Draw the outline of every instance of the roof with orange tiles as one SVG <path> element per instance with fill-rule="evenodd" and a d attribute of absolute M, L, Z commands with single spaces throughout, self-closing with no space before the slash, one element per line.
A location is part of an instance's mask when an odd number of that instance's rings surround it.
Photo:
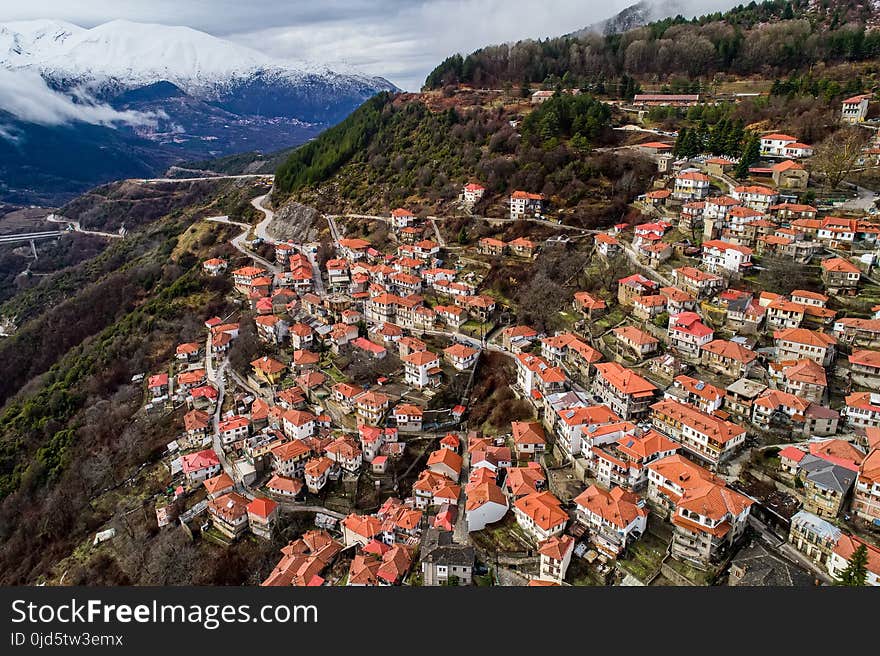
<path fill-rule="evenodd" d="M 637 396 L 651 396 L 657 389 L 654 385 L 634 372 L 624 367 L 618 363 L 613 362 L 611 363 L 600 363 L 595 365 L 598 373 L 601 377 L 623 394 L 631 394 Z"/>
<path fill-rule="evenodd" d="M 823 348 L 836 344 L 837 340 L 829 334 L 810 330 L 803 328 L 791 328 L 787 329 L 774 331 L 773 336 L 775 340 L 785 341 Z"/>
<path fill-rule="evenodd" d="M 302 440 L 291 440 L 272 447 L 271 451 L 274 457 L 281 461 L 295 460 L 304 457 L 310 453 L 311 449 Z"/>
<path fill-rule="evenodd" d="M 880 351 L 863 349 L 854 351 L 849 357 L 849 363 L 875 368 L 880 368 Z"/>
<path fill-rule="evenodd" d="M 634 494 L 619 487 L 614 487 L 609 492 L 593 484 L 573 500 L 575 504 L 611 523 L 623 530 L 639 517 L 647 517 L 648 511 L 639 505 L 639 498 Z"/>
<path fill-rule="evenodd" d="M 658 344 L 659 340 L 648 333 L 634 326 L 628 325 L 618 327 L 613 330 L 614 334 L 620 339 L 640 346 L 654 344 Z"/>
<path fill-rule="evenodd" d="M 515 199 L 538 200 L 543 200 L 544 198 L 543 194 L 536 194 L 523 191 L 519 190 L 515 190 L 511 195 L 511 198 Z"/>
<path fill-rule="evenodd" d="M 724 390 L 701 380 L 687 375 L 679 375 L 674 379 L 674 383 L 691 393 L 709 401 L 713 401 L 723 397 L 726 394 Z"/>
<path fill-rule="evenodd" d="M 186 431 L 194 431 L 203 430 L 209 426 L 211 422 L 211 415 L 201 410 L 195 409 L 184 414 L 184 423 Z"/>
<path fill-rule="evenodd" d="M 487 480 L 469 484 L 466 488 L 466 510 L 471 511 L 481 507 L 489 503 L 495 503 L 507 507 L 508 505 L 507 500 L 499 486 L 492 481 Z M 481 471 L 488 471 L 484 468 L 480 468 Z"/>
<path fill-rule="evenodd" d="M 444 349 L 444 353 L 450 357 L 460 359 L 467 359 L 478 353 L 478 350 L 465 344 L 458 343 Z"/>
<path fill-rule="evenodd" d="M 791 362 L 783 368 L 783 374 L 786 379 L 798 382 L 823 386 L 827 386 L 827 377 L 825 368 L 814 361 L 809 359 L 802 359 Z"/>
<path fill-rule="evenodd" d="M 210 496 L 220 491 L 233 488 L 234 486 L 234 482 L 230 476 L 224 472 L 223 472 L 218 475 L 207 479 L 202 483 Z"/>
<path fill-rule="evenodd" d="M 715 339 L 703 346 L 703 350 L 726 359 L 732 359 L 746 364 L 754 361 L 757 357 L 757 353 L 737 343 L 722 339 Z"/>
<path fill-rule="evenodd" d="M 675 273 L 689 279 L 699 282 L 718 280 L 723 280 L 720 276 L 704 271 L 695 267 L 685 266 L 674 270 Z"/>
<path fill-rule="evenodd" d="M 821 261 L 821 266 L 827 271 L 831 272 L 854 273 L 860 273 L 860 269 L 847 259 L 838 257 L 833 257 Z"/>
<path fill-rule="evenodd" d="M 372 391 L 368 391 L 357 398 L 357 405 L 362 406 L 376 408 L 384 406 L 390 402 L 390 398 L 386 395 L 379 392 Z"/>
<path fill-rule="evenodd" d="M 535 444 L 546 444 L 546 439 L 543 427 L 539 422 L 512 422 L 511 426 L 514 443 L 518 445 Z"/>
<path fill-rule="evenodd" d="M 546 531 L 566 522 L 569 515 L 563 510 L 561 502 L 551 492 L 538 492 L 519 498 L 514 502 L 514 506 L 521 512 L 532 519 L 537 526 Z"/>
<path fill-rule="evenodd" d="M 744 435 L 746 431 L 745 428 L 704 412 L 693 406 L 669 399 L 651 405 L 652 412 L 655 417 L 665 417 L 679 425 L 684 425 L 716 442 L 724 443 Z"/>
<path fill-rule="evenodd" d="M 256 497 L 248 503 L 247 508 L 248 514 L 256 516 L 265 519 L 269 518 L 278 507 L 278 503 L 272 500 L 258 497 Z"/>
<path fill-rule="evenodd" d="M 868 557 L 866 567 L 867 570 L 871 572 L 876 576 L 880 577 L 880 548 L 877 547 L 857 537 L 848 535 L 844 533 L 839 539 L 833 551 L 843 558 L 848 561 L 859 546 L 863 546 L 866 548 Z"/>
<path fill-rule="evenodd" d="M 439 355 L 427 350 L 424 351 L 419 351 L 411 353 L 401 358 L 404 362 L 418 366 L 426 366 L 439 362 Z"/>
<path fill-rule="evenodd" d="M 281 492 L 294 495 L 298 495 L 301 491 L 304 483 L 299 479 L 295 479 L 287 477 L 275 475 L 270 479 L 266 485 L 267 490 L 277 490 Z"/>
<path fill-rule="evenodd" d="M 575 539 L 569 535 L 551 536 L 551 537 L 538 543 L 537 547 L 540 554 L 557 561 L 562 561 L 569 552 L 574 549 Z"/>
<path fill-rule="evenodd" d="M 230 492 L 209 501 L 208 509 L 211 514 L 218 516 L 224 520 L 232 522 L 246 515 L 248 502 L 246 498 L 235 492 Z"/>
<path fill-rule="evenodd" d="M 462 464 L 463 460 L 461 456 L 455 452 L 449 449 L 442 448 L 434 451 L 430 454 L 426 464 L 427 469 L 437 465 L 443 465 L 447 467 L 457 474 L 461 473 Z"/>

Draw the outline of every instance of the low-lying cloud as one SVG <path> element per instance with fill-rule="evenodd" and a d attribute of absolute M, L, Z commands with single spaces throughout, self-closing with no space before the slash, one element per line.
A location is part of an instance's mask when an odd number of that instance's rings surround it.
<path fill-rule="evenodd" d="M 114 128 L 123 125 L 133 127 L 156 127 L 160 117 L 156 114 L 128 110 L 120 111 L 106 104 L 98 102 L 83 92 L 77 92 L 75 99 L 59 91 L 51 89 L 41 75 L 33 71 L 0 69 L 0 111 L 7 112 L 20 121 L 50 126 L 55 126 L 76 122 L 80 122 Z M 10 138 L 7 132 L 0 130 L 0 137 Z"/>

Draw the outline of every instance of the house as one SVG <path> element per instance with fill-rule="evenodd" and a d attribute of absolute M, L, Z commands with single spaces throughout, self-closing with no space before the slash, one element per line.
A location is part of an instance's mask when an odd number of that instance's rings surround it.
<path fill-rule="evenodd" d="M 738 551 L 735 557 L 731 560 L 727 584 L 731 586 L 770 587 L 810 587 L 816 584 L 816 578 L 803 568 L 778 555 L 776 551 L 767 546 L 761 541 L 753 538 L 749 541 L 748 545 Z"/>
<path fill-rule="evenodd" d="M 814 403 L 821 403 L 827 388 L 827 375 L 824 367 L 809 359 L 785 361 L 769 364 L 771 378 L 777 381 L 777 386 L 785 392 Z"/>
<path fill-rule="evenodd" d="M 797 463 L 794 476 L 801 482 L 804 499 L 804 509 L 818 516 L 832 518 L 837 517 L 858 475 L 856 470 L 828 459 L 821 454 L 817 455 L 809 453 L 803 455 Z"/>
<path fill-rule="evenodd" d="M 190 390 L 194 388 L 199 387 L 205 384 L 207 380 L 207 372 L 203 369 L 196 369 L 179 373 L 177 376 L 177 385 L 182 390 Z"/>
<path fill-rule="evenodd" d="M 421 408 L 412 404 L 404 403 L 396 406 L 392 412 L 397 428 L 402 432 L 417 432 L 422 430 L 423 412 Z"/>
<path fill-rule="evenodd" d="M 831 576 L 837 578 L 848 566 L 853 554 L 861 545 L 867 549 L 866 578 L 866 585 L 872 587 L 880 587 L 880 548 L 868 543 L 857 537 L 848 535 L 844 533 L 840 537 L 830 555 L 828 562 L 828 571 Z"/>
<path fill-rule="evenodd" d="M 551 90 L 537 90 L 531 94 L 530 102 L 534 105 L 543 103 L 552 98 L 555 94 L 555 92 Z"/>
<path fill-rule="evenodd" d="M 160 373 L 149 377 L 148 382 L 148 388 L 153 398 L 163 397 L 169 393 L 169 375 L 166 373 Z"/>
<path fill-rule="evenodd" d="M 653 293 L 659 288 L 659 284 L 639 274 L 632 275 L 618 280 L 618 302 L 622 305 L 632 305 L 635 299 Z"/>
<path fill-rule="evenodd" d="M 415 352 L 401 358 L 404 364 L 405 382 L 420 389 L 422 389 L 430 386 L 435 387 L 440 384 L 440 379 L 442 372 L 440 365 L 440 359 L 438 355 L 426 350 L 425 351 Z"/>
<path fill-rule="evenodd" d="M 218 433 L 224 444 L 230 444 L 248 436 L 250 431 L 250 421 L 248 417 L 240 416 L 232 416 L 222 420 L 218 424 Z"/>
<path fill-rule="evenodd" d="M 265 539 L 271 539 L 273 528 L 278 516 L 278 503 L 272 500 L 258 497 L 254 497 L 246 506 L 249 527 L 252 533 Z"/>
<path fill-rule="evenodd" d="M 714 415 L 705 412 L 693 406 L 670 399 L 666 399 L 651 405 L 651 418 L 653 427 L 679 444 L 687 452 L 714 468 L 732 456 L 745 442 L 746 430 L 740 426 Z"/>
<path fill-rule="evenodd" d="M 544 208 L 544 196 L 541 194 L 534 194 L 519 190 L 515 190 L 511 195 L 509 200 L 510 210 L 510 218 L 516 220 L 528 215 L 540 217 Z"/>
<path fill-rule="evenodd" d="M 534 256 L 537 245 L 532 241 L 523 237 L 519 237 L 507 243 L 506 246 L 514 255 L 530 259 Z"/>
<path fill-rule="evenodd" d="M 849 357 L 850 370 L 853 381 L 860 385 L 876 388 L 880 388 L 880 351 L 868 350 L 854 350 Z"/>
<path fill-rule="evenodd" d="M 465 487 L 466 501 L 465 509 L 468 532 L 483 530 L 488 525 L 502 520 L 508 511 L 508 499 L 494 480 L 494 475 L 488 475 L 491 480 L 482 480 L 470 483 Z M 489 472 L 485 469 L 480 469 L 479 472 Z M 484 473 L 481 477 L 487 476 Z"/>
<path fill-rule="evenodd" d="M 604 233 L 595 234 L 594 242 L 598 253 L 606 258 L 610 258 L 621 252 L 621 247 L 617 239 L 610 235 Z"/>
<path fill-rule="evenodd" d="M 363 461 L 362 454 L 357 441 L 352 437 L 348 435 L 343 435 L 334 440 L 324 448 L 325 456 L 343 470 L 351 474 L 357 473 L 360 469 Z"/>
<path fill-rule="evenodd" d="M 412 225 L 416 217 L 412 212 L 403 208 L 396 208 L 391 211 L 391 223 L 393 228 L 397 229 L 401 229 Z"/>
<path fill-rule="evenodd" d="M 772 133 L 761 137 L 760 144 L 760 154 L 764 157 L 769 157 L 792 158 L 797 159 L 812 156 L 813 150 L 811 146 L 798 142 L 795 137 L 781 133 Z"/>
<path fill-rule="evenodd" d="M 559 444 L 571 455 L 577 455 L 582 452 L 585 441 L 590 442 L 589 436 L 593 435 L 599 427 L 620 422 L 621 418 L 605 405 L 563 407 L 556 412 L 559 419 L 556 429 L 559 436 Z"/>
<path fill-rule="evenodd" d="M 710 188 L 710 178 L 705 174 L 695 169 L 691 168 L 682 171 L 676 175 L 674 182 L 673 197 L 686 202 L 701 200 L 708 196 Z"/>
<path fill-rule="evenodd" d="M 444 349 L 444 358 L 456 369 L 460 371 L 466 370 L 475 365 L 480 353 L 479 350 L 465 344 L 458 343 Z"/>
<path fill-rule="evenodd" d="M 276 475 L 291 478 L 298 478 L 302 473 L 306 462 L 309 458 L 311 454 L 311 448 L 303 441 L 294 439 L 274 446 L 270 449 L 272 456 L 272 466 L 273 470 Z"/>
<path fill-rule="evenodd" d="M 521 325 L 517 326 L 511 326 L 502 330 L 502 345 L 504 349 L 511 351 L 515 353 L 519 353 L 536 339 L 538 335 L 537 331 L 529 326 Z"/>
<path fill-rule="evenodd" d="M 694 562 L 701 566 L 716 561 L 731 550 L 745 531 L 753 500 L 728 488 L 708 471 L 676 454 L 654 462 L 649 465 L 649 499 L 671 513 L 674 530 L 671 551 L 673 557 Z"/>
<path fill-rule="evenodd" d="M 606 302 L 590 293 L 582 291 L 574 294 L 573 306 L 575 310 L 582 313 L 586 319 L 590 320 L 599 317 L 606 309 Z"/>
<path fill-rule="evenodd" d="M 504 241 L 489 237 L 482 237 L 478 243 L 478 252 L 486 255 L 499 256 L 503 255 L 506 245 Z"/>
<path fill-rule="evenodd" d="M 472 206 L 482 199 L 485 193 L 485 188 L 479 184 L 475 183 L 469 183 L 463 186 L 462 197 L 465 203 Z"/>
<path fill-rule="evenodd" d="M 626 420 L 639 417 L 646 414 L 657 390 L 655 386 L 634 372 L 625 368 L 617 363 L 600 363 L 595 365 L 596 375 L 593 385 L 593 393 L 599 397 L 616 413 L 622 418 Z"/>
<path fill-rule="evenodd" d="M 659 340 L 648 333 L 638 328 L 628 325 L 613 328 L 613 333 L 620 344 L 631 352 L 639 360 L 657 351 L 659 343 Z"/>
<path fill-rule="evenodd" d="M 211 415 L 199 409 L 194 409 L 184 414 L 184 426 L 188 436 L 192 438 L 204 437 L 207 433 L 212 421 Z"/>
<path fill-rule="evenodd" d="M 182 471 L 185 476 L 187 481 L 191 483 L 197 483 L 221 473 L 221 464 L 218 456 L 213 449 L 206 449 L 197 452 L 181 456 Z"/>
<path fill-rule="evenodd" d="M 308 459 L 303 468 L 303 475 L 306 486 L 311 494 L 318 494 L 325 486 L 334 470 L 334 461 L 325 456 Z"/>
<path fill-rule="evenodd" d="M 325 568 L 331 564 L 342 547 L 324 530 L 312 530 L 305 532 L 298 540 L 289 542 L 281 551 L 283 556 L 267 578 L 261 585 L 266 586 L 321 586 L 325 580 L 319 575 Z"/>
<path fill-rule="evenodd" d="M 841 530 L 829 522 L 805 510 L 800 510 L 791 517 L 788 542 L 818 565 L 827 570 L 828 564 L 835 547 L 843 534 Z"/>
<path fill-rule="evenodd" d="M 703 347 L 712 341 L 714 337 L 714 331 L 703 323 L 699 314 L 689 311 L 670 316 L 668 326 L 669 346 L 687 356 L 698 358 Z"/>
<path fill-rule="evenodd" d="M 356 398 L 357 420 L 359 426 L 365 424 L 375 426 L 379 425 L 385 413 L 390 408 L 390 398 L 384 394 L 373 391 L 369 391 L 362 394 Z"/>
<path fill-rule="evenodd" d="M 340 521 L 340 527 L 342 531 L 344 546 L 349 547 L 355 545 L 366 546 L 373 540 L 378 538 L 382 531 L 382 521 L 377 517 L 370 515 L 360 515 L 352 513 Z"/>
<path fill-rule="evenodd" d="M 543 453 L 546 447 L 546 439 L 542 425 L 538 422 L 511 422 L 512 435 L 517 456 L 521 458 L 526 457 L 531 457 Z"/>
<path fill-rule="evenodd" d="M 644 321 L 650 321 L 650 320 L 666 311 L 667 297 L 662 294 L 652 294 L 650 295 L 640 296 L 633 299 L 633 316 Z"/>
<path fill-rule="evenodd" d="M 859 466 L 858 474 L 853 493 L 852 512 L 865 521 L 880 526 L 880 443 L 876 443 Z"/>
<path fill-rule="evenodd" d="M 720 339 L 715 339 L 702 347 L 700 355 L 700 363 L 712 371 L 736 378 L 745 378 L 757 359 L 757 353 L 736 342 Z"/>
<path fill-rule="evenodd" d="M 314 434 L 316 427 L 316 416 L 310 412 L 297 410 L 286 410 L 281 414 L 283 431 L 288 438 L 295 440 L 304 440 Z"/>
<path fill-rule="evenodd" d="M 777 360 L 798 360 L 804 358 L 809 359 L 824 367 L 831 365 L 835 358 L 837 341 L 834 337 L 828 334 L 803 328 L 793 328 L 774 331 L 773 335 Z"/>
<path fill-rule="evenodd" d="M 776 204 L 779 198 L 778 193 L 773 189 L 760 185 L 741 185 L 734 188 L 733 195 L 742 205 L 762 213 L 767 213 L 772 205 Z"/>
<path fill-rule="evenodd" d="M 511 467 L 507 468 L 507 474 L 504 481 L 504 487 L 506 495 L 511 499 L 515 499 L 544 489 L 546 484 L 546 476 L 540 464 L 531 460 L 525 467 Z"/>
<path fill-rule="evenodd" d="M 810 175 L 803 165 L 788 159 L 770 166 L 771 176 L 774 184 L 781 189 L 785 189 L 803 191 L 807 189 Z"/>
<path fill-rule="evenodd" d="M 211 258 L 204 261 L 203 264 L 203 269 L 209 276 L 216 276 L 220 275 L 226 271 L 228 265 L 227 261 L 221 258 Z"/>
<path fill-rule="evenodd" d="M 288 335 L 288 325 L 286 321 L 277 315 L 271 314 L 256 316 L 254 320 L 257 331 L 257 334 L 261 341 L 271 344 L 281 344 Z"/>
<path fill-rule="evenodd" d="M 844 318 L 836 321 L 831 332 L 843 342 L 852 345 L 859 347 L 880 347 L 880 319 Z"/>
<path fill-rule="evenodd" d="M 647 465 L 656 460 L 675 454 L 680 446 L 657 431 L 650 430 L 639 435 L 634 431 L 625 432 L 614 441 L 591 448 L 592 466 L 596 479 L 603 485 L 609 488 L 615 486 L 634 491 L 644 488 L 647 484 Z"/>
<path fill-rule="evenodd" d="M 331 396 L 332 400 L 339 404 L 345 412 L 351 412 L 355 407 L 357 396 L 363 393 L 363 388 L 357 385 L 339 382 L 331 387 Z"/>
<path fill-rule="evenodd" d="M 724 401 L 724 390 L 693 377 L 683 374 L 674 378 L 672 386 L 665 391 L 665 397 L 683 402 L 688 403 L 709 414 L 713 413 L 721 407 Z"/>
<path fill-rule="evenodd" d="M 685 266 L 673 270 L 672 275 L 673 280 L 676 286 L 693 295 L 698 298 L 702 298 L 712 296 L 718 291 L 725 287 L 724 280 L 720 276 L 706 272 L 695 267 Z"/>
<path fill-rule="evenodd" d="M 270 385 L 277 385 L 280 381 L 287 369 L 286 365 L 268 356 L 264 356 L 255 360 L 250 363 L 252 368 L 254 377 L 259 381 Z"/>
<path fill-rule="evenodd" d="M 467 321 L 467 312 L 462 308 L 452 305 L 438 305 L 433 308 L 438 316 L 449 328 L 457 329 Z"/>
<path fill-rule="evenodd" d="M 304 485 L 302 479 L 273 475 L 266 485 L 267 491 L 272 494 L 294 500 L 301 497 Z"/>
<path fill-rule="evenodd" d="M 433 473 L 444 476 L 453 482 L 457 482 L 460 476 L 463 462 L 462 456 L 448 449 L 441 448 L 431 453 L 426 464 L 426 469 Z"/>
<path fill-rule="evenodd" d="M 558 367 L 554 367 L 543 357 L 525 353 L 516 354 L 514 359 L 517 371 L 517 384 L 527 396 L 537 399 L 544 395 L 559 391 L 563 388 L 566 381 L 566 377 L 563 371 Z"/>
<path fill-rule="evenodd" d="M 619 487 L 613 487 L 609 492 L 593 484 L 574 499 L 577 521 L 589 529 L 589 540 L 602 553 L 611 558 L 615 558 L 626 549 L 627 545 L 641 537 L 647 527 L 648 512 L 642 500 L 634 494 Z"/>
<path fill-rule="evenodd" d="M 854 427 L 863 429 L 880 427 L 880 393 L 870 392 L 855 392 L 846 396 L 844 401 L 845 407 L 841 410 L 841 414 L 845 417 L 848 424 Z"/>
<path fill-rule="evenodd" d="M 867 115 L 869 103 L 873 94 L 860 94 L 843 100 L 841 106 L 841 122 L 848 124 L 858 124 L 864 122 Z"/>
<path fill-rule="evenodd" d="M 471 585 L 473 580 L 473 571 L 475 564 L 475 551 L 473 547 L 454 543 L 452 531 L 443 531 L 433 528 L 423 533 L 420 551 L 421 557 L 421 570 L 423 578 L 422 585 L 428 587 L 446 585 L 451 581 L 455 581 L 463 585 Z"/>
<path fill-rule="evenodd" d="M 827 436 L 836 434 L 840 420 L 840 413 L 830 408 L 813 403 L 779 390 L 767 390 L 754 402 L 752 421 L 766 429 L 775 425 L 783 431 L 793 435 L 805 437 L 812 436 Z"/>
<path fill-rule="evenodd" d="M 861 270 L 847 259 L 839 257 L 833 257 L 822 260 L 821 265 L 821 277 L 826 290 L 831 294 L 846 295 L 854 295 L 857 291 L 861 276 Z"/>
<path fill-rule="evenodd" d="M 751 258 L 753 251 L 747 247 L 720 240 L 710 240 L 702 243 L 702 263 L 709 272 L 718 274 L 724 272 L 731 274 L 738 274 L 752 266 Z"/>
<path fill-rule="evenodd" d="M 660 287 L 660 294 L 666 297 L 666 306 L 667 312 L 671 315 L 675 315 L 683 312 L 695 310 L 697 304 L 694 296 L 674 286 Z"/>
<path fill-rule="evenodd" d="M 204 480 L 203 483 L 209 499 L 213 499 L 233 491 L 235 484 L 232 478 L 224 472 L 220 474 Z"/>
<path fill-rule="evenodd" d="M 575 546 L 575 539 L 569 535 L 554 536 L 538 543 L 539 563 L 539 579 L 559 584 L 563 583 Z"/>
<path fill-rule="evenodd" d="M 213 527 L 229 539 L 234 540 L 245 532 L 248 527 L 248 499 L 235 492 L 230 492 L 209 501 L 207 510 L 212 520 Z"/>
<path fill-rule="evenodd" d="M 538 543 L 551 537 L 562 533 L 568 520 L 568 515 L 563 508 L 560 500 L 548 491 L 532 493 L 518 499 L 514 503 L 514 513 L 518 525 Z"/>

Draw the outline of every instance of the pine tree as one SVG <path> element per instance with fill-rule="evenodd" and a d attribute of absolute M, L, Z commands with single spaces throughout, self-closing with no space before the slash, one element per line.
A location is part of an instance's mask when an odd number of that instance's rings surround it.
<path fill-rule="evenodd" d="M 674 157 L 679 158 L 685 156 L 684 150 L 684 146 L 687 141 L 689 131 L 687 127 L 681 127 L 679 131 L 674 145 L 673 152 Z"/>
<path fill-rule="evenodd" d="M 835 582 L 837 586 L 862 587 L 866 585 L 868 552 L 865 544 L 860 544 L 853 553 L 846 568 L 840 573 Z"/>
<path fill-rule="evenodd" d="M 737 177 L 743 179 L 747 177 L 751 165 L 758 161 L 760 154 L 760 142 L 757 135 L 751 133 L 747 140 L 735 172 Z"/>

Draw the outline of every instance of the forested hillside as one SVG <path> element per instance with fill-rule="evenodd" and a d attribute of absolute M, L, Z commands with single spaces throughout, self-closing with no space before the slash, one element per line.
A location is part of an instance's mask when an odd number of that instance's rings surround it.
<path fill-rule="evenodd" d="M 876 30 L 878 14 L 871 2 L 855 0 L 772 0 L 758 4 L 753 1 L 724 13 L 716 13 L 689 20 L 680 17 L 667 19 L 619 34 L 606 35 L 587 34 L 579 38 L 569 36 L 485 47 L 466 56 L 453 55 L 436 67 L 427 77 L 425 87 L 431 89 L 459 83 L 496 88 L 501 85 L 561 81 L 567 86 L 582 86 L 616 80 L 620 76 L 656 76 L 665 80 L 678 75 L 691 79 L 722 73 L 740 75 L 759 74 L 772 77 L 807 68 L 811 65 L 870 60 L 880 55 L 880 31 Z"/>
<path fill-rule="evenodd" d="M 277 170 L 274 201 L 278 204 L 291 194 L 323 211 L 383 212 L 402 204 L 433 212 L 458 196 L 463 183 L 477 178 L 488 190 L 480 210 L 490 214 L 503 211 L 499 201 L 515 188 L 546 194 L 555 208 L 571 218 L 566 221 L 581 225 L 596 225 L 619 215 L 627 203 L 647 186 L 650 164 L 630 155 L 595 152 L 595 148 L 615 142 L 610 108 L 587 95 L 556 97 L 535 109 L 517 97 L 482 97 L 476 100 L 467 93 L 447 95 L 437 93 L 422 95 L 376 96 L 347 119 L 297 151 Z"/>

